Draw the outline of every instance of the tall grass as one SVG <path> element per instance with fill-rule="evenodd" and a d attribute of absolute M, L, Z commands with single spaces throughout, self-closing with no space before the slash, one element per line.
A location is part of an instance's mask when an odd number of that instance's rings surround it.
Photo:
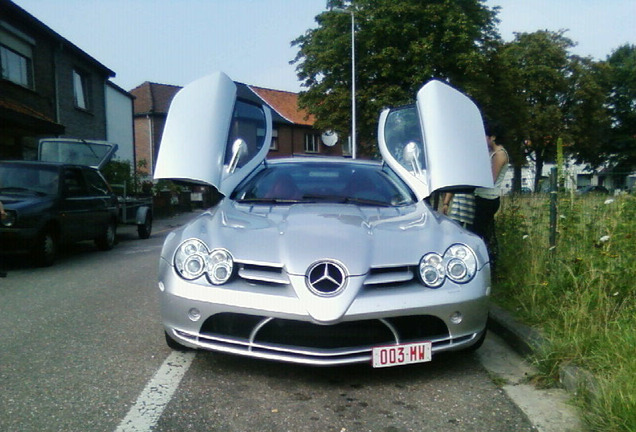
<path fill-rule="evenodd" d="M 538 353 L 535 360 L 544 379 L 556 381 L 560 365 L 573 364 L 591 372 L 595 378 L 594 391 L 582 391 L 579 398 L 585 419 L 593 431 L 636 431 L 636 252 L 636 197 L 627 195 L 616 197 L 559 195 L 557 243 L 555 248 L 549 248 L 549 198 L 537 196 L 505 197 L 497 217 L 497 229 L 500 251 L 496 278 L 493 289 L 493 300 L 505 307 L 523 321 L 541 330 L 549 344 L 544 352 Z"/>

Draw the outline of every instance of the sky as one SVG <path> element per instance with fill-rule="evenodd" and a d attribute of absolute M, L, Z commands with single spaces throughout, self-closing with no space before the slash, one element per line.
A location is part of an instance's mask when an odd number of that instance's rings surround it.
<path fill-rule="evenodd" d="M 297 54 L 297 48 L 291 46 L 291 41 L 317 25 L 314 18 L 325 9 L 326 0 L 12 0 L 18 5 L 117 74 L 111 81 L 126 90 L 131 90 L 146 81 L 182 86 L 212 72 L 221 70 L 236 81 L 267 88 L 296 92 L 302 89 L 295 73 L 295 65 L 290 64 Z M 583 56 L 590 56 L 597 60 L 604 60 L 613 50 L 626 43 L 636 44 L 636 0 L 486 0 L 486 6 L 501 6 L 499 30 L 505 41 L 513 40 L 515 32 L 568 29 L 566 36 L 578 44 L 571 52 Z"/>

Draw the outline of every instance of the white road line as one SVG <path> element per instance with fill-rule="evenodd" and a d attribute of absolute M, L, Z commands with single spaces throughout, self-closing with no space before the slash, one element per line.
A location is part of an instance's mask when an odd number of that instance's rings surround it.
<path fill-rule="evenodd" d="M 157 423 L 168 403 L 169 403 L 181 380 L 189 368 L 195 356 L 195 351 L 183 352 L 173 351 L 166 359 L 154 376 L 148 383 L 126 416 L 114 432 L 148 432 L 152 430 Z"/>

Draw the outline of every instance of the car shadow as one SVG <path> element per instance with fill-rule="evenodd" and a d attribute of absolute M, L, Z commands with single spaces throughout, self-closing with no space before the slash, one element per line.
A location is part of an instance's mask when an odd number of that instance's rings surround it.
<path fill-rule="evenodd" d="M 197 351 L 197 361 L 202 369 L 218 370 L 223 369 L 224 373 L 241 375 L 248 374 L 283 380 L 299 381 L 314 385 L 341 385 L 346 384 L 355 387 L 357 382 L 371 384 L 381 384 L 389 382 L 394 385 L 401 382 L 408 385 L 413 379 L 429 379 L 433 376 L 437 376 L 455 372 L 465 373 L 476 368 L 480 368 L 478 359 L 473 353 L 459 352 L 451 352 L 435 354 L 431 362 L 394 367 L 374 369 L 370 364 L 361 364 L 338 366 L 321 367 L 291 364 L 205 351 Z"/>

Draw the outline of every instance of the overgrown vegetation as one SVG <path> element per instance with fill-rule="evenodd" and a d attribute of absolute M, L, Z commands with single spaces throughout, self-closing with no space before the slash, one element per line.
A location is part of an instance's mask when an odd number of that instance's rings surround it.
<path fill-rule="evenodd" d="M 498 276 L 493 289 L 493 301 L 505 307 L 526 323 L 541 330 L 548 343 L 545 351 L 537 354 L 535 360 L 545 380 L 557 381 L 559 366 L 567 364 L 577 365 L 594 375 L 594 390 L 580 391 L 578 401 L 582 404 L 584 417 L 591 429 L 597 431 L 636 431 L 636 270 L 634 249 L 636 234 L 636 197 L 629 195 L 615 197 L 563 195 L 559 197 L 557 246 L 551 249 L 548 244 L 549 224 L 549 201 L 548 197 L 506 196 L 497 218 L 497 227 L 500 249 Z"/>

